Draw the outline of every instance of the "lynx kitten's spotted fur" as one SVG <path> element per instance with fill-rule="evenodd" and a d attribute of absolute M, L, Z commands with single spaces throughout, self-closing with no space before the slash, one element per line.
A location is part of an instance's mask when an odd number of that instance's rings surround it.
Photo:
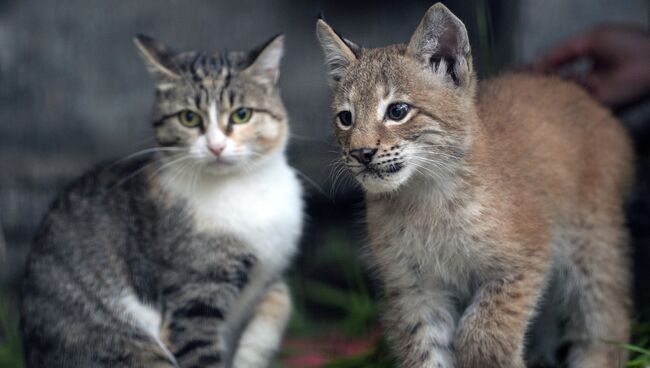
<path fill-rule="evenodd" d="M 628 341 L 629 281 L 622 199 L 632 180 L 632 154 L 628 138 L 618 122 L 576 85 L 554 78 L 510 73 L 478 84 L 474 76 L 469 42 L 464 24 L 440 3 L 428 10 L 408 43 L 366 50 L 339 36 L 322 19 L 317 22 L 317 33 L 324 50 L 333 92 L 334 125 L 345 163 L 366 192 L 370 256 L 385 290 L 384 326 L 401 367 L 436 368 L 465 367 L 522 368 L 527 364 L 555 364 L 556 351 L 568 349 L 566 360 L 571 368 L 612 368 L 622 366 L 626 354 L 613 343 Z"/>

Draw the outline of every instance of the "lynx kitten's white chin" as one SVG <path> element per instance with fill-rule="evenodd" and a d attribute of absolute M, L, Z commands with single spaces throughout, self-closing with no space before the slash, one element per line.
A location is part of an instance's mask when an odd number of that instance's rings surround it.
<path fill-rule="evenodd" d="M 408 167 L 403 167 L 400 171 L 392 173 L 381 173 L 381 175 L 372 173 L 360 173 L 356 175 L 356 179 L 367 192 L 372 193 L 383 193 L 395 191 L 408 180 L 411 175 L 411 169 Z"/>

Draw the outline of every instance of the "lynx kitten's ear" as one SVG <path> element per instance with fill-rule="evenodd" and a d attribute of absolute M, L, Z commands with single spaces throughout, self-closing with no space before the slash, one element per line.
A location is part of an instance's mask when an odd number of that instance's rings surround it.
<path fill-rule="evenodd" d="M 407 48 L 408 53 L 430 66 L 434 72 L 453 82 L 456 86 L 468 86 L 472 81 L 472 73 L 471 52 L 467 32 L 463 23 L 446 7 L 441 3 L 437 3 L 429 8 L 409 41 Z"/>
<path fill-rule="evenodd" d="M 280 64 L 284 51 L 284 35 L 281 34 L 274 37 L 252 52 L 252 62 L 243 72 L 261 80 L 268 83 L 275 84 L 278 82 L 280 70 Z"/>
<path fill-rule="evenodd" d="M 322 19 L 318 19 L 317 24 L 317 36 L 324 52 L 331 84 L 334 84 L 340 80 L 345 71 L 352 62 L 356 61 L 360 51 L 360 47 L 348 40 L 342 37 L 335 31 Z"/>
<path fill-rule="evenodd" d="M 158 78 L 165 79 L 176 79 L 180 78 L 172 59 L 174 52 L 158 41 L 150 37 L 143 35 L 136 35 L 133 40 L 146 64 L 149 71 Z"/>

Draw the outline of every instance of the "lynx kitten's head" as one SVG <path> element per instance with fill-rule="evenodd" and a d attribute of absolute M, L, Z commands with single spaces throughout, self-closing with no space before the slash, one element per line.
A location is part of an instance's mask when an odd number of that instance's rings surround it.
<path fill-rule="evenodd" d="M 417 176 L 439 179 L 453 170 L 469 148 L 472 133 L 471 128 L 475 82 L 467 33 L 464 24 L 439 2 L 428 10 L 408 43 L 373 49 L 364 49 L 337 34 L 327 23 L 320 19 L 317 24 L 317 34 L 324 52 L 333 94 L 332 107 L 334 111 L 336 136 L 342 148 L 343 160 L 356 178 L 368 192 L 376 193 L 394 191 L 411 178 Z"/>
<path fill-rule="evenodd" d="M 169 167 L 173 162 L 207 170 L 216 174 L 228 174 L 245 168 L 249 169 L 285 147 L 288 133 L 286 112 L 281 100 L 278 85 L 280 61 L 283 53 L 283 35 L 272 39 L 261 47 L 251 52 L 206 53 L 202 52 L 174 52 L 161 43 L 146 36 L 137 36 L 134 41 L 157 83 L 152 119 L 158 143 L 162 152 L 168 155 Z"/>

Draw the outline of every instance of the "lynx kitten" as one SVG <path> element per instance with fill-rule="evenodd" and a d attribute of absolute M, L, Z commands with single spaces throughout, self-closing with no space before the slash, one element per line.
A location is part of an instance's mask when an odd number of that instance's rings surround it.
<path fill-rule="evenodd" d="M 554 358 L 560 346 L 568 347 L 567 361 L 571 368 L 613 368 L 621 365 L 626 355 L 613 343 L 628 341 L 629 280 L 622 199 L 632 180 L 632 154 L 628 138 L 618 122 L 576 85 L 554 78 L 510 73 L 478 84 L 474 75 L 467 33 L 463 23 L 440 3 L 428 10 L 408 43 L 366 50 L 341 37 L 321 19 L 316 29 L 326 57 L 333 93 L 334 125 L 345 163 L 366 192 L 370 255 L 385 290 L 384 327 L 402 367 L 434 368 L 467 367 L 519 368 L 529 364 L 556 364 Z"/>

